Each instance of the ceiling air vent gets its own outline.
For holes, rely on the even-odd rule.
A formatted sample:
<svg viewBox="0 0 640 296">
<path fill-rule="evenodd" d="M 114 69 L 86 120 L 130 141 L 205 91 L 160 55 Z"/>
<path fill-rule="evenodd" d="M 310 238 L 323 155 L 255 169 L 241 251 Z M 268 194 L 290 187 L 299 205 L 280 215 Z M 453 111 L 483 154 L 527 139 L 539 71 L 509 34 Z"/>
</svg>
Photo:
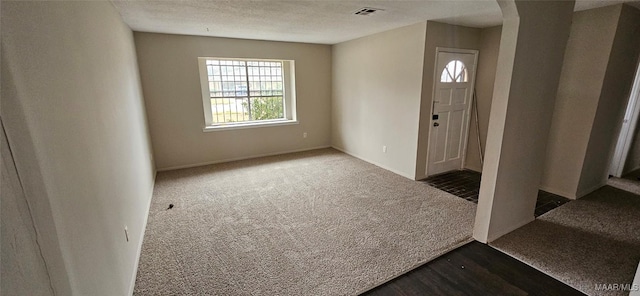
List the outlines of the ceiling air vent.
<svg viewBox="0 0 640 296">
<path fill-rule="evenodd" d="M 384 9 L 372 8 L 368 7 L 364 7 L 353 13 L 356 15 L 362 15 L 364 16 L 372 14 L 378 11 L 382 11 Z"/>
</svg>

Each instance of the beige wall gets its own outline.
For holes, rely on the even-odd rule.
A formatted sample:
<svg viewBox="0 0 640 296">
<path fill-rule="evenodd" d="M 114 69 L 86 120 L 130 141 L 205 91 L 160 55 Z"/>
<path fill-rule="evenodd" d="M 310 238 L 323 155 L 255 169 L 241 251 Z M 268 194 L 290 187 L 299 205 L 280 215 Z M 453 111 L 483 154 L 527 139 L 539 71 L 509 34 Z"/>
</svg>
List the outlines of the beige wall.
<svg viewBox="0 0 640 296">
<path fill-rule="evenodd" d="M 131 293 L 152 191 L 154 174 L 132 33 L 109 2 L 2 2 L 2 119 L 24 192 L 24 197 L 29 204 L 41 250 L 57 295 L 126 295 Z M 129 229 L 129 242 L 125 241 L 124 225 Z M 28 295 L 28 291 L 16 291 L 22 295 Z M 13 91 L 4 92 L 8 84 Z"/>
<path fill-rule="evenodd" d="M 329 146 L 330 140 L 331 48 L 327 45 L 321 45 L 173 35 L 135 32 L 135 40 L 156 166 L 159 170 L 232 160 Z M 197 61 L 198 57 L 256 58 L 295 60 L 296 71 L 297 117 L 299 124 L 293 125 L 203 132 L 204 120 L 201 91 Z M 308 132 L 308 137 L 304 140 L 302 132 Z"/>
<path fill-rule="evenodd" d="M 42 221 L 45 217 L 32 218 L 30 209 L 21 186 L 7 140 L 2 129 L 0 133 L 1 144 L 0 157 L 1 174 L 0 185 L 0 196 L 1 244 L 0 249 L 1 253 L 0 266 L 0 290 L 5 296 L 20 295 L 54 295 L 49 279 L 46 263 L 41 255 L 34 224 L 35 221 Z M 6 84 L 7 80 L 3 80 L 2 98 L 11 93 L 5 89 L 10 85 Z M 47 223 L 52 223 L 50 211 L 46 217 Z M 61 263 L 61 255 L 57 249 L 56 256 Z M 4 70 L 1 76 L 8 76 Z M 55 228 L 51 227 L 49 231 L 55 232 Z M 45 246 L 51 242 L 44 242 Z M 43 243 L 41 237 L 39 243 Z M 3 70 L 7 68 L 3 66 Z"/>
<path fill-rule="evenodd" d="M 615 148 L 616 138 L 619 132 L 636 68 L 640 43 L 638 10 L 622 4 L 578 12 L 574 14 L 570 37 L 567 47 L 549 138 L 541 189 L 570 198 L 578 198 L 606 184 L 610 162 Z"/>
<path fill-rule="evenodd" d="M 413 179 L 416 165 L 415 160 L 423 66 L 426 23 L 421 23 L 338 44 L 333 46 L 333 58 L 332 135 L 332 145 L 337 148 L 355 156 L 409 178 Z M 385 154 L 382 149 L 384 145 L 388 146 Z"/>
<path fill-rule="evenodd" d="M 418 143 L 416 158 L 415 179 L 422 179 L 426 177 L 427 155 L 429 136 L 432 122 L 431 117 L 431 110 L 433 95 L 434 70 L 436 59 L 436 47 L 442 47 L 464 49 L 479 49 L 480 43 L 480 29 L 467 27 L 450 25 L 431 21 L 427 22 L 424 56 L 424 64 L 422 70 L 422 85 L 421 92 Z"/>
<path fill-rule="evenodd" d="M 433 72 L 437 47 L 468 49 L 480 49 L 481 29 L 450 25 L 430 21 L 425 24 L 418 24 L 335 45 L 333 51 L 333 62 L 332 145 L 351 154 L 412 179 L 421 179 L 426 177 L 425 173 L 427 156 L 428 134 L 431 124 L 430 110 L 433 88 Z M 493 88 L 493 76 L 495 72 L 495 60 L 494 64 L 478 69 L 478 73 L 492 75 L 480 82 L 484 90 Z M 491 56 L 497 55 L 497 44 L 491 44 L 491 38 L 499 40 L 499 31 L 494 28 L 492 32 L 487 33 L 487 49 L 496 51 L 488 54 L 484 64 L 490 64 Z M 480 124 L 487 127 L 490 96 L 483 96 L 481 107 L 487 114 Z M 386 61 L 388 56 L 395 56 L 393 63 L 375 63 L 371 61 Z M 477 154 L 477 144 L 470 144 L 467 150 Z M 415 88 L 415 81 L 407 78 L 421 77 L 419 88 Z M 382 146 L 387 146 L 387 153 L 382 152 Z M 387 117 L 387 121 L 379 121 L 379 117 Z M 415 111 L 417 107 L 420 111 L 416 118 Z M 424 52 L 421 57 L 416 56 L 420 51 Z M 417 61 L 422 61 L 422 65 L 416 65 Z M 476 141 L 474 129 L 472 139 Z M 411 159 L 414 154 L 418 159 Z M 413 71 L 420 74 L 409 74 Z M 416 94 L 418 99 L 416 108 Z M 420 131 L 416 130 L 417 124 Z M 479 158 L 474 159 L 479 163 Z"/>
<path fill-rule="evenodd" d="M 477 96 L 478 118 L 480 139 L 483 150 L 483 154 L 486 146 L 486 139 L 495 79 L 497 59 L 498 57 L 502 26 L 487 28 L 480 30 L 479 53 L 475 89 Z M 472 109 L 465 168 L 479 172 L 481 172 L 482 168 L 478 144 L 476 120 L 475 114 Z"/>
<path fill-rule="evenodd" d="M 624 114 L 631 90 L 640 51 L 640 10 L 627 5 L 622 5 L 616 33 L 608 63 L 590 136 L 576 196 L 580 197 L 606 184 L 612 156 L 613 156 L 618 135 L 621 127 Z"/>
<path fill-rule="evenodd" d="M 618 5 L 583 11 L 574 13 L 570 36 L 566 48 L 561 77 L 556 100 L 548 143 L 543 176 L 541 183 L 541 189 L 570 198 L 575 198 L 584 162 L 587 147 L 599 99 L 620 12 L 621 6 Z"/>
</svg>

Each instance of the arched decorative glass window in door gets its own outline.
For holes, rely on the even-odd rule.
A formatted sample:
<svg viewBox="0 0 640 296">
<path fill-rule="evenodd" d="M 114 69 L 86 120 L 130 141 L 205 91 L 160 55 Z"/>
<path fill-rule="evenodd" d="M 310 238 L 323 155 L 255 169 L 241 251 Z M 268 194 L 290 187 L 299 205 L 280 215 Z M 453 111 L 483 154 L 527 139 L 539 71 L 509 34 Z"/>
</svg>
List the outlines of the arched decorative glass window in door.
<svg viewBox="0 0 640 296">
<path fill-rule="evenodd" d="M 440 82 L 445 83 L 451 83 L 455 82 L 459 83 L 464 82 L 468 82 L 468 76 L 467 69 L 463 62 L 459 60 L 451 60 L 446 66 L 442 72 Z"/>
</svg>

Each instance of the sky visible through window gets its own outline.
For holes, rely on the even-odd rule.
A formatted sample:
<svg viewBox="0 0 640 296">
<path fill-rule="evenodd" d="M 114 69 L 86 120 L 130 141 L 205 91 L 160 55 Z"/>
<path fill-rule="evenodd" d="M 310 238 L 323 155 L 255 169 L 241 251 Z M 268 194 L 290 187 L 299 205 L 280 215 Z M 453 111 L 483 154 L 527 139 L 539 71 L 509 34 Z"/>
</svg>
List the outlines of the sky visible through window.
<svg viewBox="0 0 640 296">
<path fill-rule="evenodd" d="M 241 60 L 223 60 L 207 59 L 206 64 L 211 104 L 213 124 L 218 124 L 232 122 L 236 122 L 279 119 L 284 118 L 284 102 L 283 63 L 279 61 Z"/>
<path fill-rule="evenodd" d="M 446 66 L 441 75 L 441 82 L 446 83 L 459 82 L 457 83 L 464 82 L 468 82 L 468 78 L 467 71 L 466 67 L 462 61 L 456 60 L 451 60 Z"/>
</svg>

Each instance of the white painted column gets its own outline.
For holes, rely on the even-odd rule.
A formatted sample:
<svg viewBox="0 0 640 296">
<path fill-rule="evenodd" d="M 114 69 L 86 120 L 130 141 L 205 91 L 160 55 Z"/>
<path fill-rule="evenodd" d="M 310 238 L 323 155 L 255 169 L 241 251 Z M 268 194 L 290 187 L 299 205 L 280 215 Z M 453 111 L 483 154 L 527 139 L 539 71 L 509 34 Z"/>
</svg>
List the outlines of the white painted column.
<svg viewBox="0 0 640 296">
<path fill-rule="evenodd" d="M 528 223 L 533 220 L 538 189 L 542 173 L 547 140 L 567 41 L 573 13 L 574 1 L 498 0 L 504 19 L 488 131 L 486 152 L 473 237 L 480 242 L 489 242 Z"/>
</svg>

